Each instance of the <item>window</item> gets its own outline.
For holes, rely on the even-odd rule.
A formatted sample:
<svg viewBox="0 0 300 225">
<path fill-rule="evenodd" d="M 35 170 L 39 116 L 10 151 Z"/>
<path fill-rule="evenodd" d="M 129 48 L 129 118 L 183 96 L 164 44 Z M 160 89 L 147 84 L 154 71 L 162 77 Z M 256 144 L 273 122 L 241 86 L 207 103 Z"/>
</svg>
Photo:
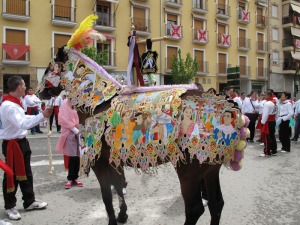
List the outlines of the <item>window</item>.
<svg viewBox="0 0 300 225">
<path fill-rule="evenodd" d="M 107 2 L 97 1 L 96 12 L 98 16 L 98 18 L 96 22 L 97 25 L 104 26 L 111 26 L 111 3 Z"/>
<path fill-rule="evenodd" d="M 221 74 L 226 74 L 227 72 L 227 54 L 223 53 L 218 53 L 218 73 Z"/>
<path fill-rule="evenodd" d="M 171 27 L 170 29 L 171 25 L 170 24 L 176 25 L 179 24 L 178 21 L 178 15 L 173 14 L 169 14 L 168 12 L 167 17 L 167 32 L 166 34 L 170 36 L 171 34 Z"/>
<path fill-rule="evenodd" d="M 248 48 L 248 43 L 246 37 L 246 30 L 244 29 L 239 29 L 239 39 L 238 46 L 242 48 Z"/>
<path fill-rule="evenodd" d="M 103 66 L 107 66 L 110 65 L 110 66 L 114 65 L 114 63 L 113 44 L 111 39 L 106 39 L 106 41 L 102 42 L 98 41 L 96 44 L 97 51 L 102 53 Z"/>
<path fill-rule="evenodd" d="M 3 6 L 6 6 L 6 10 L 4 7 L 3 10 L 4 12 L 9 14 L 22 15 L 28 15 L 29 1 L 19 0 L 4 0 L 3 3 L 4 3 Z"/>
<path fill-rule="evenodd" d="M 146 13 L 147 9 L 143 8 L 133 7 L 133 23 L 135 27 L 136 30 L 141 31 L 148 31 L 148 25 L 146 17 Z"/>
<path fill-rule="evenodd" d="M 272 40 L 275 41 L 279 41 L 279 30 L 276 28 L 272 28 Z"/>
<path fill-rule="evenodd" d="M 245 56 L 239 56 L 239 60 L 240 72 L 241 76 L 248 76 L 247 65 L 247 57 Z"/>
<path fill-rule="evenodd" d="M 71 37 L 71 35 L 67 34 L 61 34 L 55 33 L 54 36 L 54 45 L 52 51 L 53 56 L 55 56 L 58 50 L 58 48 L 59 48 L 67 44 L 67 43 Z"/>
<path fill-rule="evenodd" d="M 9 60 L 28 60 L 28 54 L 27 54 L 29 50 L 25 54 L 21 54 L 22 51 L 24 47 L 25 48 L 27 41 L 27 30 L 20 29 L 6 28 L 5 31 L 5 44 L 9 45 L 7 46 L 12 46 L 13 44 L 14 48 L 13 49 L 7 48 L 9 49 L 4 49 L 5 51 L 3 58 Z"/>
<path fill-rule="evenodd" d="M 175 47 L 167 46 L 167 62 L 166 69 L 169 70 L 171 69 L 172 61 L 174 56 L 177 57 L 178 53 L 178 47 Z"/>
<path fill-rule="evenodd" d="M 264 34 L 262 33 L 257 33 L 257 50 L 260 51 L 265 51 L 266 48 L 264 47 L 266 47 L 264 41 Z"/>
<path fill-rule="evenodd" d="M 264 67 L 264 59 L 258 59 L 257 64 L 258 62 L 257 75 L 259 77 L 265 77 L 265 73 L 263 72 L 265 72 Z"/>
<path fill-rule="evenodd" d="M 273 52 L 272 55 L 273 60 L 272 58 L 272 64 L 274 65 L 278 65 L 279 63 L 279 53 L 277 52 Z"/>
<path fill-rule="evenodd" d="M 199 72 L 207 72 L 206 67 L 206 63 L 204 59 L 205 59 L 205 52 L 201 50 L 195 50 L 194 53 L 194 55 L 198 63 L 199 68 L 198 69 Z"/>
<path fill-rule="evenodd" d="M 278 6 L 276 5 L 272 5 L 272 17 L 277 18 L 278 18 Z"/>
<path fill-rule="evenodd" d="M 206 78 L 202 78 L 202 84 L 206 84 Z"/>
</svg>

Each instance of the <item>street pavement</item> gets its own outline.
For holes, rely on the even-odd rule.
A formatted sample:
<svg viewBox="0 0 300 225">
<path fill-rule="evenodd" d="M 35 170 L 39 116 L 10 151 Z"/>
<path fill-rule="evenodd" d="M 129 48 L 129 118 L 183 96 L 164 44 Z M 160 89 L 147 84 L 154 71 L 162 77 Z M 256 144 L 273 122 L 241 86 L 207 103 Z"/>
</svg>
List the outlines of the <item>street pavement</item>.
<svg viewBox="0 0 300 225">
<path fill-rule="evenodd" d="M 300 219 L 300 141 L 292 143 L 291 153 L 279 153 L 275 156 L 264 158 L 258 157 L 264 148 L 257 143 L 248 143 L 243 161 L 243 167 L 239 172 L 231 171 L 224 167 L 221 168 L 220 175 L 222 190 L 225 203 L 220 225 L 300 225 Z M 44 134 L 28 135 L 32 151 L 32 167 L 34 178 L 34 187 L 36 198 L 48 202 L 48 207 L 44 210 L 27 212 L 23 210 L 21 193 L 18 189 L 17 196 L 18 200 L 17 207 L 22 217 L 20 221 L 10 221 L 15 225 L 50 225 L 61 224 L 104 225 L 108 223 L 107 217 L 98 182 L 92 171 L 89 177 L 84 176 L 79 179 L 85 184 L 83 188 L 73 187 L 68 190 L 64 189 L 67 174 L 63 166 L 63 158 L 55 153 L 55 145 L 59 135 L 54 131 L 50 138 L 53 157 L 54 170 L 52 175 L 49 174 L 48 153 L 48 141 L 45 129 Z M 136 174 L 134 170 L 130 168 L 125 170 L 126 177 L 128 182 L 126 201 L 128 208 L 128 225 L 183 225 L 185 217 L 183 200 L 181 196 L 179 182 L 175 170 L 170 164 L 159 166 L 158 174 Z M 210 215 L 207 207 L 197 224 L 210 224 Z M 0 218 L 8 221 L 3 206 L 3 196 L 1 191 L 0 198 Z M 116 212 L 119 212 L 118 205 L 118 197 L 114 193 L 114 204 Z M 282 145 L 278 143 L 278 150 Z"/>
</svg>

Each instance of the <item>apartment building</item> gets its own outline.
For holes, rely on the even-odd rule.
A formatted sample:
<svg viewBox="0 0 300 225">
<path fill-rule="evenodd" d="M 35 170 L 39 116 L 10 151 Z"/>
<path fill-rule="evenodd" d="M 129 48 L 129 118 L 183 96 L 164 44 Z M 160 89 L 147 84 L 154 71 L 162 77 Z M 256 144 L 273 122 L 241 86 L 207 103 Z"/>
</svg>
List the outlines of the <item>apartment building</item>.
<svg viewBox="0 0 300 225">
<path fill-rule="evenodd" d="M 298 69 L 299 71 L 300 49 L 300 1 L 286 0 L 281 1 L 277 0 L 269 2 L 269 18 L 273 18 L 270 21 L 270 41 L 269 39 L 270 47 L 270 85 L 276 92 L 285 91 L 289 91 L 295 93 L 295 85 L 299 86 Z"/>
<path fill-rule="evenodd" d="M 95 24 L 94 29 L 113 36 L 104 43 L 93 43 L 96 48 L 108 51 L 108 59 L 104 66 L 109 73 L 120 76 L 126 76 L 128 51 L 127 40 L 130 30 L 134 27 L 137 36 L 141 39 L 155 38 L 166 36 L 165 41 L 153 42 L 152 49 L 158 52 L 157 66 L 159 70 L 156 75 L 157 84 L 171 84 L 172 80 L 170 75 L 172 58 L 180 48 L 184 59 L 188 52 L 198 60 L 199 68 L 195 81 L 201 83 L 205 89 L 213 87 L 220 91 L 227 86 L 226 68 L 240 66 L 240 90 L 247 92 L 253 90 L 262 91 L 267 87 L 269 74 L 268 65 L 268 34 L 267 30 L 268 18 L 268 0 L 262 0 L 170 0 L 58 0 L 40 1 L 18 0 L 2 0 L 0 25 L 3 29 L 0 38 L 2 43 L 2 59 L 0 63 L 0 87 L 5 88 L 6 81 L 10 75 L 22 75 L 27 85 L 35 87 L 45 68 L 51 60 L 59 47 L 65 44 L 84 18 L 90 14 L 95 13 L 99 17 Z M 146 44 L 140 44 L 138 49 L 141 53 L 146 51 Z"/>
</svg>

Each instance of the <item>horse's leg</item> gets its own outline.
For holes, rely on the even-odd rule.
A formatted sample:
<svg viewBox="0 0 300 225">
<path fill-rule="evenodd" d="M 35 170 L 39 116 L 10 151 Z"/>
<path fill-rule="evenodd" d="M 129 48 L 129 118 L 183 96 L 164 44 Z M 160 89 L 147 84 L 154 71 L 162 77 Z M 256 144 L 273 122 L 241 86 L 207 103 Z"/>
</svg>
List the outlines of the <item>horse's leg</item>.
<svg viewBox="0 0 300 225">
<path fill-rule="evenodd" d="M 119 201 L 119 205 L 120 211 L 117 217 L 117 222 L 123 223 L 127 223 L 126 222 L 128 218 L 127 211 L 127 206 L 125 200 L 125 198 L 123 192 L 125 177 L 123 168 L 119 168 L 119 169 L 121 173 L 120 175 L 115 169 L 111 167 L 111 174 L 112 182 L 118 195 Z"/>
<path fill-rule="evenodd" d="M 200 217 L 204 212 L 204 207 L 202 203 L 201 194 L 200 184 L 202 177 L 202 171 L 198 161 L 194 161 L 190 164 L 189 162 L 185 165 L 179 165 L 177 168 L 177 172 L 180 182 L 182 195 L 184 200 L 185 206 L 185 210 L 186 218 L 185 225 L 195 225 Z"/>
<path fill-rule="evenodd" d="M 102 155 L 100 158 L 95 164 L 92 168 L 97 178 L 100 185 L 103 201 L 105 205 L 106 211 L 108 215 L 109 221 L 108 225 L 117 225 L 117 223 L 113 206 L 113 202 L 111 189 L 110 186 L 111 186 L 110 171 L 111 166 L 103 160 L 101 160 Z"/>
<path fill-rule="evenodd" d="M 222 211 L 224 204 L 224 202 L 221 190 L 219 177 L 219 173 L 221 165 L 218 164 L 210 167 L 214 167 L 204 176 L 204 180 L 206 187 L 208 198 L 208 206 L 211 216 L 211 225 L 219 225 Z"/>
</svg>

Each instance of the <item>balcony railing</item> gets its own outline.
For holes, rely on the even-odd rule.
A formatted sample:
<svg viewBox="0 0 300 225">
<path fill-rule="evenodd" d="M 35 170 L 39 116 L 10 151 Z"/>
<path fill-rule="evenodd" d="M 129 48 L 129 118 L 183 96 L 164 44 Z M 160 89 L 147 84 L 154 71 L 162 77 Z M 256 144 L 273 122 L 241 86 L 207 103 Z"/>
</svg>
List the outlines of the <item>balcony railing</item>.
<svg viewBox="0 0 300 225">
<path fill-rule="evenodd" d="M 267 21 L 266 22 L 266 17 L 261 15 L 257 15 L 256 18 L 256 26 L 261 27 L 266 27 Z"/>
<path fill-rule="evenodd" d="M 225 19 L 229 19 L 230 15 L 230 6 L 221 4 L 217 4 L 217 11 L 216 13 L 217 17 Z"/>
<path fill-rule="evenodd" d="M 207 14 L 208 10 L 207 4 L 207 0 L 202 0 L 199 2 L 195 2 L 193 3 L 193 7 L 192 11 L 196 13 L 203 14 Z"/>
<path fill-rule="evenodd" d="M 208 37 L 208 30 L 200 29 L 193 29 L 193 42 L 199 44 L 207 44 L 209 40 Z"/>
<path fill-rule="evenodd" d="M 245 38 L 241 37 L 239 37 L 238 40 L 238 48 L 241 50 L 250 50 L 250 39 Z"/>
<path fill-rule="evenodd" d="M 217 33 L 217 46 L 227 48 L 231 46 L 231 35 L 227 34 L 219 33 Z"/>
<path fill-rule="evenodd" d="M 28 21 L 30 18 L 30 1 L 28 0 L 3 0 L 2 3 L 2 16 L 6 19 L 16 20 L 23 21 Z"/>
<path fill-rule="evenodd" d="M 250 13 L 249 11 L 239 10 L 238 15 L 238 22 L 241 23 L 246 24 L 250 23 Z"/>
<path fill-rule="evenodd" d="M 292 38 L 285 38 L 287 39 L 283 39 L 282 42 L 282 47 L 289 47 L 294 46 L 294 39 Z"/>
<path fill-rule="evenodd" d="M 264 53 L 266 53 L 268 50 L 267 46 L 267 42 L 261 41 L 257 41 L 256 43 L 257 47 L 256 45 L 257 49 L 257 52 Z"/>
<path fill-rule="evenodd" d="M 25 45 L 11 44 L 2 44 L 2 62 L 3 64 L 20 65 L 28 65 L 30 62 L 30 52 L 29 47 L 31 46 Z M 4 45 L 6 45 L 7 48 L 4 47 Z"/>
<path fill-rule="evenodd" d="M 176 40 L 181 40 L 183 38 L 182 27 L 182 26 L 174 24 L 168 23 L 166 25 L 166 35 L 170 38 L 175 40 L 178 39 Z"/>
<path fill-rule="evenodd" d="M 256 70 L 256 77 L 259 79 L 266 79 L 267 77 L 268 72 L 268 68 L 262 67 L 257 67 Z"/>
<path fill-rule="evenodd" d="M 293 59 L 287 60 L 289 59 L 284 59 L 283 65 L 283 69 L 284 71 L 289 70 L 296 70 L 296 65 Z"/>
<path fill-rule="evenodd" d="M 134 26 L 136 31 L 150 32 L 150 20 L 148 19 L 144 19 L 133 17 L 132 19 L 131 17 L 131 22 Z"/>
<path fill-rule="evenodd" d="M 296 25 L 300 25 L 300 21 L 298 20 L 298 16 L 294 15 L 288 15 L 290 16 L 286 16 L 282 18 L 282 24 L 284 24 L 282 25 L 291 23 L 295 26 Z"/>
<path fill-rule="evenodd" d="M 209 71 L 209 62 L 207 61 L 198 61 L 198 67 L 199 65 L 197 73 L 199 74 L 204 73 L 208 73 Z"/>
<path fill-rule="evenodd" d="M 230 66 L 230 64 L 224 63 L 217 63 L 216 67 L 217 65 L 217 74 L 220 75 L 226 75 L 227 73 L 227 68 L 231 67 Z"/>
<path fill-rule="evenodd" d="M 67 26 L 71 27 L 76 25 L 76 8 L 74 7 L 69 7 L 57 5 L 52 5 L 52 22 L 54 25 Z"/>
<path fill-rule="evenodd" d="M 251 66 L 241 65 L 240 66 L 240 75 L 245 77 L 249 77 L 251 73 Z"/>
</svg>

